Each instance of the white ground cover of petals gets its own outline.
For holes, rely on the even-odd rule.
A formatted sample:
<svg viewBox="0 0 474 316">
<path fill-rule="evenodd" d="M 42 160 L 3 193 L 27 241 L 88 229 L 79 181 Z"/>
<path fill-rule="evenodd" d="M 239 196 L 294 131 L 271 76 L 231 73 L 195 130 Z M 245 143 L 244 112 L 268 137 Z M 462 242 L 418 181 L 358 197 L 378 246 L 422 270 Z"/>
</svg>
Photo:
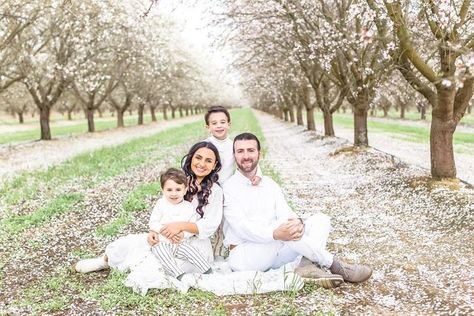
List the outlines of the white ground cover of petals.
<svg viewBox="0 0 474 316">
<path fill-rule="evenodd" d="M 188 117 L 144 125 L 113 129 L 111 130 L 82 134 L 77 136 L 56 138 L 50 141 L 38 141 L 17 145 L 0 145 L 0 179 L 4 180 L 21 171 L 48 167 L 59 163 L 79 154 L 101 148 L 114 146 L 141 137 L 150 136 L 166 129 L 197 121 L 202 119 L 201 114 Z"/>
<path fill-rule="evenodd" d="M 430 186 L 428 170 L 404 163 L 400 159 L 372 148 L 357 154 L 351 151 L 334 154 L 337 149 L 351 144 L 342 138 L 322 138 L 318 133 L 305 131 L 303 127 L 282 122 L 266 114 L 256 113 L 266 139 L 266 162 L 279 172 L 286 196 L 297 212 L 306 216 L 319 211 L 331 215 L 333 229 L 329 241 L 329 247 L 338 257 L 371 265 L 375 272 L 368 282 L 358 285 L 346 284 L 335 291 L 335 296 L 331 302 L 341 314 L 407 314 L 411 315 L 432 314 L 456 314 L 465 315 L 474 313 L 474 273 L 472 267 L 474 262 L 474 189 L 460 182 L 460 189 L 454 191 L 442 186 Z"/>
</svg>

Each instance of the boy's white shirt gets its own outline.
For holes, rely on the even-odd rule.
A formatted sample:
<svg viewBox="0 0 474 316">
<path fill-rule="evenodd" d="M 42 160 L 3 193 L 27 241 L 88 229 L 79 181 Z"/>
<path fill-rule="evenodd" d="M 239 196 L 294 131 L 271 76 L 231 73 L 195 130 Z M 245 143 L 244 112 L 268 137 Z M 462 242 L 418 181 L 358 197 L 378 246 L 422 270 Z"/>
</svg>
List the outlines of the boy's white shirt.
<svg viewBox="0 0 474 316">
<path fill-rule="evenodd" d="M 196 223 L 198 216 L 193 206 L 190 202 L 184 200 L 177 204 L 173 204 L 168 201 L 165 197 L 161 197 L 156 203 L 153 209 L 149 222 L 149 229 L 159 233 L 164 224 L 175 222 L 187 222 Z M 194 235 L 188 232 L 184 231 L 184 239 L 188 238 Z M 166 241 L 171 242 L 165 237 L 160 234 L 160 241 Z"/>
<path fill-rule="evenodd" d="M 233 152 L 233 142 L 228 136 L 223 140 L 218 139 L 211 135 L 205 140 L 210 142 L 215 145 L 219 152 L 220 157 L 222 166 L 220 171 L 218 172 L 219 178 L 218 182 L 222 186 L 226 180 L 232 176 L 234 172 L 235 166 L 234 161 L 235 163 Z"/>
</svg>

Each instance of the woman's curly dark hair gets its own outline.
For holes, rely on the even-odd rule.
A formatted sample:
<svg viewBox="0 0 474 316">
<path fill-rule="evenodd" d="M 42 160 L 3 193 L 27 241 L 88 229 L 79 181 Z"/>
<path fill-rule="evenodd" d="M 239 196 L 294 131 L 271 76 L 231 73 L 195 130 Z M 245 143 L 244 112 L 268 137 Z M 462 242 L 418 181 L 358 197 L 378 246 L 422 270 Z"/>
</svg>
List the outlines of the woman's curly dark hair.
<svg viewBox="0 0 474 316">
<path fill-rule="evenodd" d="M 184 198 L 187 201 L 191 202 L 196 193 L 199 203 L 196 211 L 202 218 L 204 214 L 203 207 L 208 204 L 208 199 L 211 193 L 211 189 L 214 183 L 218 181 L 218 176 L 217 172 L 221 169 L 221 163 L 219 153 L 216 147 L 212 143 L 205 141 L 194 144 L 187 154 L 182 158 L 181 163 L 182 168 L 188 178 L 188 188 Z M 194 155 L 199 148 L 208 148 L 214 152 L 216 159 L 216 167 L 201 181 L 200 185 L 201 191 L 196 182 L 196 176 L 191 168 L 192 159 Z"/>
</svg>

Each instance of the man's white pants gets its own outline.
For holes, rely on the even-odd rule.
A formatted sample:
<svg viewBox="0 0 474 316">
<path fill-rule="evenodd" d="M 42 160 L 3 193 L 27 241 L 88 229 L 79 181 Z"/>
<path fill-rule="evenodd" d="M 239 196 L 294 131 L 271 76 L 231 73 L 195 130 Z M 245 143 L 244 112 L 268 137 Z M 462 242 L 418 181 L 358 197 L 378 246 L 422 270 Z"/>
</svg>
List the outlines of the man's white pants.
<svg viewBox="0 0 474 316">
<path fill-rule="evenodd" d="M 297 241 L 274 241 L 266 243 L 243 242 L 230 251 L 228 261 L 233 271 L 265 271 L 271 268 L 275 269 L 285 264 L 294 261 L 300 254 L 323 267 L 330 267 L 333 261 L 333 255 L 326 250 L 326 245 L 330 229 L 330 218 L 326 215 L 321 213 L 312 216 L 305 221 L 305 230 L 301 239 Z"/>
</svg>

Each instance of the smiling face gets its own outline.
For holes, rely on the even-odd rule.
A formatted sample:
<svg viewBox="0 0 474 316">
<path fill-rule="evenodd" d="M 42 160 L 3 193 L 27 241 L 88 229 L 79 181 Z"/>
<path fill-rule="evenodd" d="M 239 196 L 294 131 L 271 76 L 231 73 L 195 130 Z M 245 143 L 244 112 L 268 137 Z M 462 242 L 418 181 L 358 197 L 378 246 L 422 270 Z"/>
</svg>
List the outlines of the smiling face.
<svg viewBox="0 0 474 316">
<path fill-rule="evenodd" d="M 230 123 L 225 113 L 221 112 L 215 112 L 210 114 L 208 119 L 209 123 L 206 127 L 209 132 L 216 138 L 222 140 L 226 139 L 227 138 L 229 129 L 231 124 Z"/>
<path fill-rule="evenodd" d="M 191 170 L 196 176 L 197 182 L 201 182 L 203 178 L 210 174 L 213 169 L 215 168 L 216 164 L 216 157 L 214 153 L 211 149 L 204 147 L 197 149 L 192 158 L 191 165 Z"/>
<path fill-rule="evenodd" d="M 250 140 L 239 140 L 235 141 L 234 146 L 234 155 L 236 164 L 239 170 L 246 176 L 255 173 L 258 163 L 260 156 L 260 152 L 258 148 L 257 142 L 252 139 Z"/>
<path fill-rule="evenodd" d="M 164 183 L 164 185 L 162 190 L 163 194 L 169 203 L 173 204 L 177 204 L 184 200 L 183 199 L 186 192 L 186 185 L 184 184 L 179 184 L 174 181 L 175 180 L 169 179 Z"/>
</svg>

